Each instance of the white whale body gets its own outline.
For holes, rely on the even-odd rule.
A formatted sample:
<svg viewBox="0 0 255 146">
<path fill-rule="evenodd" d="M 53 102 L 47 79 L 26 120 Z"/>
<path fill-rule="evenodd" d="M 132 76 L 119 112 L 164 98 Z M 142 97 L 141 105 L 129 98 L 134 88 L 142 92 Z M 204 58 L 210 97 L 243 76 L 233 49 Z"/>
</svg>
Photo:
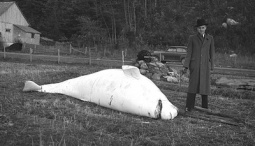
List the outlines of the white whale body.
<svg viewBox="0 0 255 146">
<path fill-rule="evenodd" d="M 66 95 L 85 101 L 91 102 L 99 105 L 105 107 L 123 112 L 129 113 L 137 115 L 144 116 L 152 118 L 171 119 L 175 118 L 178 114 L 178 110 L 167 98 L 153 82 L 145 76 L 141 75 L 139 69 L 133 66 L 122 66 L 122 69 L 108 69 L 97 72 L 92 74 L 86 75 L 71 79 L 58 83 L 48 84 L 39 86 L 35 83 L 31 81 L 26 81 L 23 91 L 25 92 L 30 91 L 35 91 L 49 93 L 58 93 Z"/>
</svg>

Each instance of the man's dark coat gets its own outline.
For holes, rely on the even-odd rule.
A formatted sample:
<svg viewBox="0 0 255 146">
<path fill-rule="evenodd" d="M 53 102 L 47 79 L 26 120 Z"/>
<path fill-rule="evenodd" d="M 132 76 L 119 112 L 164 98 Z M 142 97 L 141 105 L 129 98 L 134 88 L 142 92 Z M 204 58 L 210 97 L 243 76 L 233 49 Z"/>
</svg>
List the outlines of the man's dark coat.
<svg viewBox="0 0 255 146">
<path fill-rule="evenodd" d="M 204 39 L 200 34 L 196 34 L 189 37 L 189 39 L 187 47 L 187 53 L 185 61 L 184 66 L 185 67 L 189 68 L 190 72 L 189 83 L 188 93 L 195 93 L 203 95 L 208 95 L 211 93 L 210 90 L 210 70 L 214 70 L 214 56 L 215 52 L 214 41 L 213 37 L 211 35 L 205 34 L 205 35 Z"/>
</svg>

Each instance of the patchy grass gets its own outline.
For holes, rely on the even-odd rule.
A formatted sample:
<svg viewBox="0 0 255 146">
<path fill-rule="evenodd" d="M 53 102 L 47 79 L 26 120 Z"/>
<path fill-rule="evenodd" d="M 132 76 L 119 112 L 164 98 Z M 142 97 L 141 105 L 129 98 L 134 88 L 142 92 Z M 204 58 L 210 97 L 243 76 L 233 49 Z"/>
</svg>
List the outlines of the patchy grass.
<svg viewBox="0 0 255 146">
<path fill-rule="evenodd" d="M 238 90 L 231 88 L 217 88 L 214 86 L 212 86 L 211 93 L 212 91 L 212 95 L 217 96 L 222 96 L 227 98 L 238 99 L 248 99 L 255 100 L 255 92 L 253 91 L 247 90 Z M 169 90 L 174 91 L 179 93 L 180 92 L 186 92 L 187 90 L 187 83 L 185 83 L 180 86 L 177 84 L 168 83 L 159 81 L 154 81 L 155 84 L 161 89 Z"/>
<path fill-rule="evenodd" d="M 221 123 L 188 117 L 181 114 L 173 120 L 158 120 L 127 114 L 101 107 L 91 103 L 81 101 L 64 95 L 39 93 L 35 92 L 23 93 L 22 89 L 26 80 L 32 80 L 39 84 L 44 84 L 62 81 L 71 78 L 95 72 L 107 68 L 103 66 L 73 65 L 62 64 L 58 65 L 54 65 L 43 63 L 39 64 L 0 62 L 0 143 L 5 146 L 12 145 L 49 145 L 53 146 L 62 145 L 117 145 L 197 145 L 255 145 L 255 128 L 247 125 L 255 125 L 254 93 L 250 91 L 242 91 L 242 93 L 227 88 L 221 89 L 214 89 L 213 94 L 209 99 L 209 105 L 211 109 L 220 111 L 246 123 L 239 126 L 234 126 Z M 186 87 L 184 84 L 180 89 L 177 85 L 161 82 L 155 82 L 172 103 L 177 106 L 181 111 L 184 107 L 186 98 Z M 239 95 L 248 93 L 249 98 L 239 98 Z M 201 100 L 197 97 L 196 103 L 199 107 Z"/>
<path fill-rule="evenodd" d="M 255 64 L 255 59 L 254 55 L 245 55 L 237 54 L 237 56 L 235 57 L 230 57 L 230 54 L 216 53 L 215 56 L 215 65 L 218 67 L 227 67 L 238 68 L 251 69 L 255 69 L 254 62 Z"/>
</svg>

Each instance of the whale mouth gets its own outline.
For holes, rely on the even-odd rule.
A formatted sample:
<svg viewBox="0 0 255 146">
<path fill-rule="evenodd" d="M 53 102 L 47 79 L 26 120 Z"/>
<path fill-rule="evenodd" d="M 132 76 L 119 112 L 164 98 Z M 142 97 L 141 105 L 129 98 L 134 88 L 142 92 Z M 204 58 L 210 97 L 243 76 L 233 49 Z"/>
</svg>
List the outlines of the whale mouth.
<svg viewBox="0 0 255 146">
<path fill-rule="evenodd" d="M 163 100 L 162 101 L 162 106 L 161 115 L 161 119 L 166 120 L 174 119 L 178 114 L 179 109 L 175 106 L 170 103 L 170 102 Z"/>
<path fill-rule="evenodd" d="M 156 119 L 161 119 L 161 114 L 163 106 L 162 101 L 160 100 L 158 100 L 158 105 L 157 103 L 156 109 L 154 114 L 155 114 Z"/>
</svg>

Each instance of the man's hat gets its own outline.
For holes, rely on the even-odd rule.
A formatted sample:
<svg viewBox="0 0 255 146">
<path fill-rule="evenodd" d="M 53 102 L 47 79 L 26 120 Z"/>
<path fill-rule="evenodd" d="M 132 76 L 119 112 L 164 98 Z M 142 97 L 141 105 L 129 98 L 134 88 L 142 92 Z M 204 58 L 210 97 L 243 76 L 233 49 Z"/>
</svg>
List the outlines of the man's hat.
<svg viewBox="0 0 255 146">
<path fill-rule="evenodd" d="M 197 25 L 194 27 L 198 27 L 204 25 L 208 25 L 208 23 L 205 23 L 207 22 L 203 19 L 197 19 Z"/>
</svg>

